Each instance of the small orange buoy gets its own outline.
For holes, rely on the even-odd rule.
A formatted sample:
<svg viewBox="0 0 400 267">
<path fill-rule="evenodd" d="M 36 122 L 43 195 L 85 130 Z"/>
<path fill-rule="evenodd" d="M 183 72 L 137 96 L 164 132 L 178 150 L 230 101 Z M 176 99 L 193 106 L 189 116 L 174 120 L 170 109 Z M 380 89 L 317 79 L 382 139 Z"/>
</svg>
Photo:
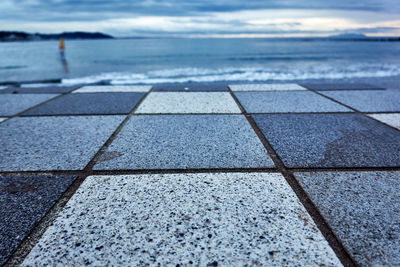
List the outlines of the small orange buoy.
<svg viewBox="0 0 400 267">
<path fill-rule="evenodd" d="M 60 37 L 60 50 L 65 50 L 64 38 L 62 37 Z"/>
</svg>

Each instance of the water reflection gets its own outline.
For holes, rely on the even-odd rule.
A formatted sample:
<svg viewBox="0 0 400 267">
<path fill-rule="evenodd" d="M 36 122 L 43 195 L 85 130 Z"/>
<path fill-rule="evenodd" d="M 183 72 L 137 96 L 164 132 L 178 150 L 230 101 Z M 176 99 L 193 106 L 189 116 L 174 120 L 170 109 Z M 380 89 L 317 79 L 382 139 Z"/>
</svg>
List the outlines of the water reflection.
<svg viewBox="0 0 400 267">
<path fill-rule="evenodd" d="M 65 74 L 69 74 L 69 69 L 67 60 L 65 54 L 65 46 L 64 39 L 62 36 L 60 39 L 60 59 L 62 63 L 64 71 Z"/>
</svg>

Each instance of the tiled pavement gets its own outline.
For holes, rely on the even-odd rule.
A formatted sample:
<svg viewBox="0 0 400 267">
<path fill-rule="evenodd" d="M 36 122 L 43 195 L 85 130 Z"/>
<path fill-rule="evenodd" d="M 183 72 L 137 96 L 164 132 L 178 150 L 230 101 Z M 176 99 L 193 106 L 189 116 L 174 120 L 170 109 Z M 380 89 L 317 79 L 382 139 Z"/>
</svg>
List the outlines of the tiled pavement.
<svg viewBox="0 0 400 267">
<path fill-rule="evenodd" d="M 0 264 L 34 266 L 75 265 L 188 265 L 203 266 L 260 265 L 391 266 L 400 265 L 400 90 L 385 90 L 375 86 L 359 84 L 317 84 L 311 85 L 283 84 L 243 85 L 191 85 L 145 86 L 106 86 L 27 88 L 4 88 L 0 97 Z"/>
</svg>

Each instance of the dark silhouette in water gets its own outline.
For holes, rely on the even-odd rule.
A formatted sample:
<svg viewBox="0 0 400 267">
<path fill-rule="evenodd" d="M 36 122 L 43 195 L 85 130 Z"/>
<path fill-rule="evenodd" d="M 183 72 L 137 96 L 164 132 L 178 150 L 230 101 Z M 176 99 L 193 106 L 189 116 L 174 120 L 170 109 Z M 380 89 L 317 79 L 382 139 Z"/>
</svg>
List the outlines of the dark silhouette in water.
<svg viewBox="0 0 400 267">
<path fill-rule="evenodd" d="M 69 70 L 68 63 L 65 56 L 65 46 L 64 39 L 62 36 L 60 39 L 60 57 L 64 70 L 65 74 L 69 74 Z"/>
</svg>

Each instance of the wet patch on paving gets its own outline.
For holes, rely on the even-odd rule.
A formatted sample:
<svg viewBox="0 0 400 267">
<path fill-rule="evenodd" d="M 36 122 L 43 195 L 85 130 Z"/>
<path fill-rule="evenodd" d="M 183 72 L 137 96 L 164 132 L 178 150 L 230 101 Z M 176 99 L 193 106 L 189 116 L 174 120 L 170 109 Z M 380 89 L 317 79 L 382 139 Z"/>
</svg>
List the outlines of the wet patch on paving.
<svg viewBox="0 0 400 267">
<path fill-rule="evenodd" d="M 256 123 L 283 161 L 287 167 L 295 168 L 326 167 L 330 168 L 341 167 L 393 167 L 400 166 L 400 132 L 393 129 L 360 114 L 258 114 L 253 116 Z"/>
</svg>

